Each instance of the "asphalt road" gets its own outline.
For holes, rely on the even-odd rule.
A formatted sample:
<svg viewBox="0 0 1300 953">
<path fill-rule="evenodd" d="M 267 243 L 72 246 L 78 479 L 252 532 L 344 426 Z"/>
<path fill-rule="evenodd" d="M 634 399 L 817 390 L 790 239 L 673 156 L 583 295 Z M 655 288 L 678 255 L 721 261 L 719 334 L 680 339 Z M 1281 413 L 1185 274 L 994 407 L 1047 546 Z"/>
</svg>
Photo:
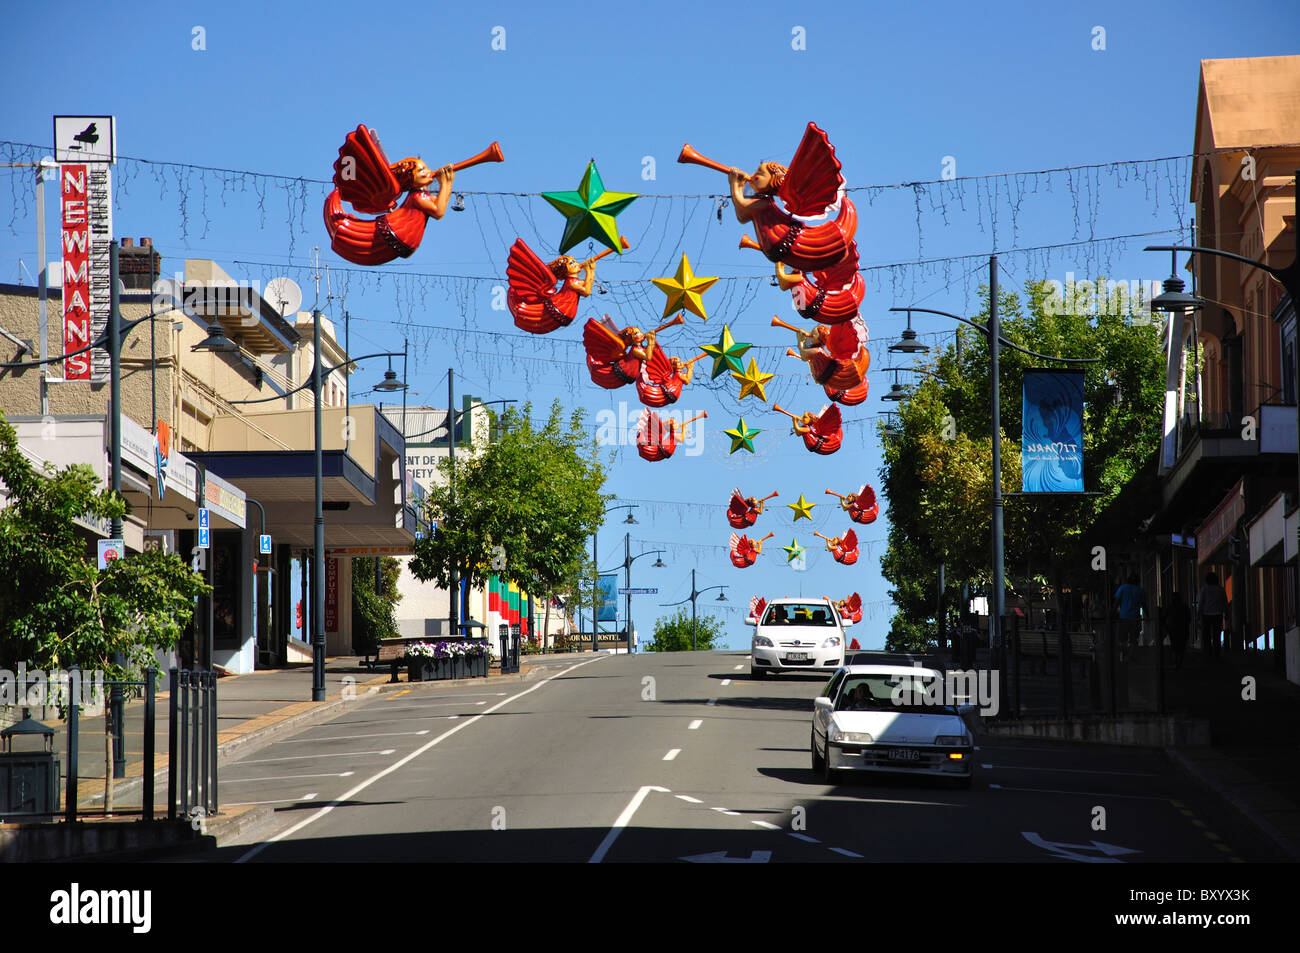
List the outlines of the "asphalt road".
<svg viewBox="0 0 1300 953">
<path fill-rule="evenodd" d="M 875 862 L 1222 863 L 1284 860 L 1271 843 L 1153 749 L 983 739 L 977 751 L 975 784 L 965 792 L 925 778 L 875 777 L 826 786 L 810 770 L 810 709 L 825 677 L 795 675 L 752 681 L 745 652 L 589 657 L 547 667 L 527 682 L 424 684 L 359 700 L 341 715 L 222 767 L 221 803 L 268 804 L 274 819 L 201 859 L 223 862 L 434 861 L 447 862 Z"/>
</svg>

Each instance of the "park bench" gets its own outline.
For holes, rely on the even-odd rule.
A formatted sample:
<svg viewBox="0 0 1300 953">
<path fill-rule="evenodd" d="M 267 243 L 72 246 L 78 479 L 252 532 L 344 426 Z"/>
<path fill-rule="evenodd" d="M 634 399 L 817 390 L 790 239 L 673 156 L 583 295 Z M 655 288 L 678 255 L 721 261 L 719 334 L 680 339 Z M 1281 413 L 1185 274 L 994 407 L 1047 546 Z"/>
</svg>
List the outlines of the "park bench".
<svg viewBox="0 0 1300 953">
<path fill-rule="evenodd" d="M 371 665 L 372 669 L 376 665 L 389 664 L 391 673 L 390 683 L 398 682 L 398 670 L 401 660 L 405 657 L 409 646 L 430 640 L 423 637 L 404 637 L 406 638 L 381 639 L 376 659 Z"/>
</svg>

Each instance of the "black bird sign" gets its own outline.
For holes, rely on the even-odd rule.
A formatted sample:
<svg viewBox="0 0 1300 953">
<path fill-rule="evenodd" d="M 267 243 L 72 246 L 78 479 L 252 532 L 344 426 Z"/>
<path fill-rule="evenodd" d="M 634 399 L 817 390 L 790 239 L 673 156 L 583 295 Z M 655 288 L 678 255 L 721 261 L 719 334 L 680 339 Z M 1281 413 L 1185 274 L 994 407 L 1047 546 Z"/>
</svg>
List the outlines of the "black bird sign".
<svg viewBox="0 0 1300 953">
<path fill-rule="evenodd" d="M 96 127 L 96 123 L 92 122 L 83 130 L 74 137 L 74 142 L 81 143 L 92 146 L 99 141 L 99 137 Z M 79 144 L 68 147 L 73 150 L 82 148 Z"/>
</svg>

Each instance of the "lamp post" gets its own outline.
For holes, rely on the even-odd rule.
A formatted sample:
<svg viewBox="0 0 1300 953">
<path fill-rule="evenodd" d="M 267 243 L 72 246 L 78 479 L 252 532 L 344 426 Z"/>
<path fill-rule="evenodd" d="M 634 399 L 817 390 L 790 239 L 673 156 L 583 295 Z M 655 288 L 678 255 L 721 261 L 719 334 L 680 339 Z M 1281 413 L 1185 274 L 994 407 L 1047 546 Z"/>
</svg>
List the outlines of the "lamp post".
<svg viewBox="0 0 1300 953">
<path fill-rule="evenodd" d="M 598 568 L 597 541 L 597 531 L 593 530 L 592 539 L 592 549 L 593 569 L 596 573 L 595 584 L 593 590 L 593 613 L 592 652 L 599 651 L 598 644 L 599 624 L 598 619 L 600 607 L 602 603 L 599 590 L 599 581 L 600 573 Z M 625 509 L 629 511 L 624 525 L 637 525 L 638 523 L 631 511 L 638 506 L 634 504 L 623 504 L 606 508 L 602 517 L 615 510 Z"/>
<path fill-rule="evenodd" d="M 631 655 L 631 634 L 632 630 L 630 568 L 632 564 L 636 559 L 649 555 L 661 555 L 666 551 L 662 550 L 647 551 L 634 556 L 630 555 L 630 531 L 625 536 L 625 557 L 622 564 L 625 575 L 626 600 L 625 619 L 625 635 L 627 651 Z M 662 560 L 658 559 L 655 564 L 652 564 L 654 568 L 667 568 Z M 633 515 L 629 511 L 629 517 Z"/>
<path fill-rule="evenodd" d="M 308 387 L 312 388 L 314 408 L 314 518 L 313 557 L 311 578 L 313 670 L 312 702 L 324 701 L 326 696 L 324 677 L 325 659 L 324 608 L 325 603 L 324 580 L 325 569 L 323 499 L 323 426 L 322 403 L 322 366 L 320 338 L 320 308 L 313 308 L 313 337 L 314 359 L 311 380 L 285 393 L 266 398 L 229 402 L 233 404 L 250 404 L 283 399 Z M 371 358 L 405 356 L 405 352 L 378 352 L 349 359 L 328 369 L 331 373 L 339 368 Z M 390 368 L 386 373 L 384 382 L 377 389 L 389 390 L 404 389 L 406 383 L 395 381 L 396 375 Z"/>
<path fill-rule="evenodd" d="M 908 312 L 909 327 L 912 312 L 932 314 L 951 318 L 974 328 L 990 341 L 991 430 L 992 450 L 991 553 L 993 588 L 990 610 L 990 650 L 999 654 L 1002 649 L 1002 615 L 1004 611 L 1005 588 L 1003 498 L 1001 483 L 1000 382 L 1000 350 L 1004 346 L 1036 358 L 1070 364 L 1096 363 L 1099 359 L 1074 359 L 1049 356 L 1019 346 L 1002 337 L 1000 327 L 997 255 L 991 255 L 989 261 L 989 320 L 986 326 L 949 312 L 917 307 L 896 307 L 888 310 Z M 912 353 L 918 349 L 900 344 L 897 349 Z"/>
<path fill-rule="evenodd" d="M 696 601 L 699 596 L 714 589 L 725 590 L 726 585 L 711 586 L 703 590 L 696 590 L 696 570 L 692 569 L 691 577 L 692 581 L 692 591 L 688 598 L 672 604 L 660 604 L 666 607 L 684 604 L 687 600 L 691 602 L 692 610 L 692 651 L 697 651 L 697 622 Z M 724 590 L 719 596 L 717 601 L 726 602 Z"/>
</svg>

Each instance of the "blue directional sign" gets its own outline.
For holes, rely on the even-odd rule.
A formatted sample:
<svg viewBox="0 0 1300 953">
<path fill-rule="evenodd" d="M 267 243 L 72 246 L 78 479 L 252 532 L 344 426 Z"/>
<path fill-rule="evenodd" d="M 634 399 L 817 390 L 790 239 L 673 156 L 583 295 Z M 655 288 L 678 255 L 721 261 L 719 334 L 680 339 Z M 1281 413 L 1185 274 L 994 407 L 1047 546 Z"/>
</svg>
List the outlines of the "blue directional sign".
<svg viewBox="0 0 1300 953">
<path fill-rule="evenodd" d="M 210 547 L 209 535 L 211 531 L 206 527 L 201 527 L 198 532 L 198 546 L 201 548 L 206 549 Z"/>
<path fill-rule="evenodd" d="M 263 534 L 259 536 L 259 550 L 260 554 L 270 554 L 272 551 L 272 538 L 270 534 Z"/>
<path fill-rule="evenodd" d="M 198 510 L 198 524 L 199 528 L 204 530 L 208 529 L 210 525 L 209 520 L 209 509 L 206 507 L 200 507 Z"/>
</svg>

